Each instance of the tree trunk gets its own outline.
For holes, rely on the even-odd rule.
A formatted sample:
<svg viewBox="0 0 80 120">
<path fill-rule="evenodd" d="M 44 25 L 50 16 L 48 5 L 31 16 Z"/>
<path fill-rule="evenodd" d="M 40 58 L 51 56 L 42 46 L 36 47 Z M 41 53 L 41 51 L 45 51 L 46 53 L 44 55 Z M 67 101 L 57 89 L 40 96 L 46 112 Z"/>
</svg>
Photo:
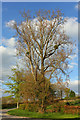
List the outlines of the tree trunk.
<svg viewBox="0 0 80 120">
<path fill-rule="evenodd" d="M 45 92 L 45 83 L 44 70 L 44 62 L 43 57 L 42 55 L 41 62 L 41 68 L 42 80 L 42 102 L 41 107 L 43 113 L 44 111 L 44 104 Z"/>
<path fill-rule="evenodd" d="M 42 102 L 41 109 L 43 113 L 44 111 L 44 100 L 42 98 Z"/>
<path fill-rule="evenodd" d="M 17 102 L 17 110 L 19 107 L 19 102 Z"/>
<path fill-rule="evenodd" d="M 62 98 L 62 89 L 61 91 L 61 100 Z"/>
</svg>

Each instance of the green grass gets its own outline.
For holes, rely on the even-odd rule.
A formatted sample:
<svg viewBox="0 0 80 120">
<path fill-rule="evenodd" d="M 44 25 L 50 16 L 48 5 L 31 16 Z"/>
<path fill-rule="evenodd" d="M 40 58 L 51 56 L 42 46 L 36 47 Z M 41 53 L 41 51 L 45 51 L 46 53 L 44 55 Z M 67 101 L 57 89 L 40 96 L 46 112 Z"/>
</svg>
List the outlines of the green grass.
<svg viewBox="0 0 80 120">
<path fill-rule="evenodd" d="M 45 113 L 43 114 L 35 112 L 29 112 L 25 110 L 17 109 L 9 111 L 8 110 L 8 114 L 13 115 L 26 117 L 35 118 L 48 118 L 55 119 L 53 118 L 58 119 L 71 118 L 80 118 L 80 116 L 79 116 L 75 114 L 76 115 L 69 114 L 55 113 Z"/>
</svg>

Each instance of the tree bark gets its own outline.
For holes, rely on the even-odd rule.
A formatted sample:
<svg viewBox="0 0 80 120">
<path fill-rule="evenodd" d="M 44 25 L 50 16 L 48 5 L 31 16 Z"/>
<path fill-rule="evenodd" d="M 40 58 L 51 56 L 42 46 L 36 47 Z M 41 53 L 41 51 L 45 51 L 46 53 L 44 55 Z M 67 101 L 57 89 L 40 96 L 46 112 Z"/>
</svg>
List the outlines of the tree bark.
<svg viewBox="0 0 80 120">
<path fill-rule="evenodd" d="M 62 93 L 63 93 L 61 89 L 61 100 L 62 98 Z"/>
<path fill-rule="evenodd" d="M 41 107 L 43 113 L 45 110 L 44 102 L 45 98 L 45 82 L 44 69 L 44 62 L 43 55 L 42 53 L 41 64 L 41 68 L 42 80 L 42 102 L 41 106 L 42 108 Z"/>
<path fill-rule="evenodd" d="M 17 102 L 17 110 L 19 107 L 19 102 Z"/>
</svg>

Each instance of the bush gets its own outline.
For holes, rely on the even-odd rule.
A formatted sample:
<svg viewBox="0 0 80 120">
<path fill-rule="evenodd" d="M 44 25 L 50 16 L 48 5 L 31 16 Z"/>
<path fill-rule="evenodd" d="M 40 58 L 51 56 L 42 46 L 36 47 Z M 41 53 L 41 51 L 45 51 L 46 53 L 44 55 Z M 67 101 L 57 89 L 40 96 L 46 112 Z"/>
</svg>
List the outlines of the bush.
<svg viewBox="0 0 80 120">
<path fill-rule="evenodd" d="M 20 104 L 19 107 L 19 109 L 25 110 L 26 106 L 26 104 Z"/>
<path fill-rule="evenodd" d="M 64 107 L 65 111 L 63 112 L 67 113 L 74 114 L 79 114 L 80 112 L 80 106 L 69 106 L 65 105 Z"/>
<path fill-rule="evenodd" d="M 46 112 L 62 112 L 63 114 L 64 110 L 64 103 L 60 102 L 56 102 L 58 103 L 54 103 L 54 104 L 49 106 L 46 108 Z"/>
<path fill-rule="evenodd" d="M 64 104 L 69 105 L 79 105 L 80 107 L 80 100 L 76 100 L 71 102 L 67 102 Z"/>
<path fill-rule="evenodd" d="M 7 104 L 2 104 L 2 109 L 5 109 L 16 108 L 17 104 L 16 106 L 16 103 L 11 103 Z"/>
<path fill-rule="evenodd" d="M 31 112 L 35 112 L 33 111 L 38 112 L 39 111 L 39 107 L 40 108 L 38 103 L 34 104 L 36 103 L 28 103 L 28 105 L 26 109 Z"/>
<path fill-rule="evenodd" d="M 49 107 L 48 105 L 46 109 L 52 109 L 53 107 L 51 104 Z"/>
<path fill-rule="evenodd" d="M 34 103 L 28 103 L 26 104 L 21 104 L 19 105 L 19 109 L 26 110 L 31 112 L 35 112 L 33 111 L 38 112 L 39 108 L 39 105 Z"/>
<path fill-rule="evenodd" d="M 64 110 L 64 103 L 63 102 L 59 102 L 56 104 L 57 108 L 57 112 L 63 112 Z"/>
<path fill-rule="evenodd" d="M 76 100 L 74 103 L 75 105 L 80 104 L 80 100 Z"/>
<path fill-rule="evenodd" d="M 66 105 L 70 105 L 70 102 L 66 102 Z"/>
<path fill-rule="evenodd" d="M 51 106 L 47 106 L 46 111 L 47 112 L 53 112 L 53 105 L 49 105 Z"/>
</svg>

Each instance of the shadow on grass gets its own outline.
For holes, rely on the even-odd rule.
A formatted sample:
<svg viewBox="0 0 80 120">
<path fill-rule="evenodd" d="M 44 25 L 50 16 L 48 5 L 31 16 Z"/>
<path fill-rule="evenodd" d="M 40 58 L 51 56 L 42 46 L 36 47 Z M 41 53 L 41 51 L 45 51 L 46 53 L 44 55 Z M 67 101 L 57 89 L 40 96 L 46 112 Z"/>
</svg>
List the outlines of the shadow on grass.
<svg viewBox="0 0 80 120">
<path fill-rule="evenodd" d="M 32 118 L 2 118 L 2 120 L 80 120 L 80 118 L 70 118 L 58 119 L 44 119 Z"/>
</svg>

